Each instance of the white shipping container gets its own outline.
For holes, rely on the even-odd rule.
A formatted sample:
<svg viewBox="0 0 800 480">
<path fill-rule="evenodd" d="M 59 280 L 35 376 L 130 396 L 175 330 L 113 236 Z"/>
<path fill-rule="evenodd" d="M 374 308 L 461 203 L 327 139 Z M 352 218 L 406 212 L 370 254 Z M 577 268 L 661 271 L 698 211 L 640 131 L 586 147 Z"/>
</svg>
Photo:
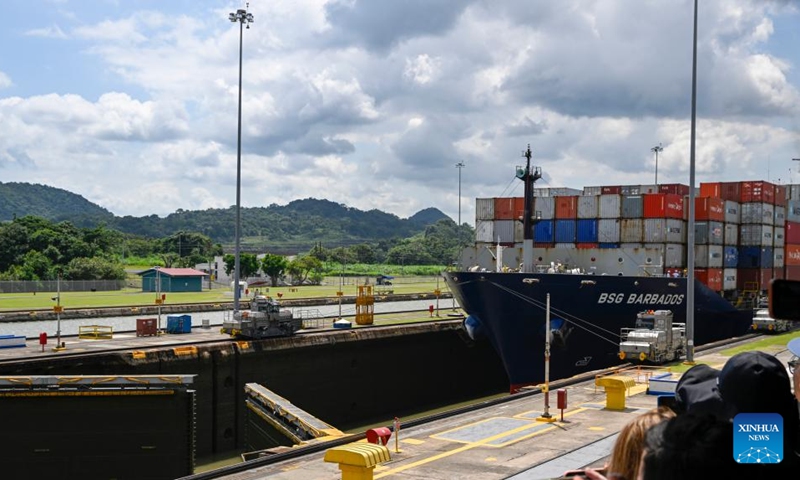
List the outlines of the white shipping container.
<svg viewBox="0 0 800 480">
<path fill-rule="evenodd" d="M 724 226 L 724 244 L 730 246 L 737 246 L 739 237 L 739 224 L 726 223 Z"/>
<path fill-rule="evenodd" d="M 784 256 L 785 254 L 785 248 L 775 248 L 774 251 L 773 268 L 784 268 L 785 264 Z"/>
<path fill-rule="evenodd" d="M 599 195 L 584 195 L 578 197 L 577 208 L 577 219 L 594 219 L 598 217 L 599 209 Z"/>
<path fill-rule="evenodd" d="M 589 196 L 598 195 L 602 194 L 602 187 L 598 186 L 594 186 L 592 187 L 584 187 L 583 191 L 583 195 Z"/>
<path fill-rule="evenodd" d="M 620 221 L 620 242 L 625 243 L 635 242 L 640 243 L 643 241 L 643 235 L 644 219 L 640 218 L 627 218 Z"/>
<path fill-rule="evenodd" d="M 564 249 L 575 249 L 577 244 L 573 243 L 555 243 L 554 246 L 555 248 Z"/>
<path fill-rule="evenodd" d="M 667 244 L 665 247 L 664 262 L 664 266 L 668 268 L 681 268 L 686 266 L 686 262 L 685 245 L 681 244 Z"/>
<path fill-rule="evenodd" d="M 524 241 L 524 226 L 523 222 L 519 221 L 514 221 L 514 243 L 520 243 Z"/>
<path fill-rule="evenodd" d="M 494 234 L 494 220 L 477 220 L 476 223 L 476 242 L 495 243 Z"/>
<path fill-rule="evenodd" d="M 774 227 L 773 236 L 773 246 L 778 247 L 783 247 L 785 244 L 785 227 Z"/>
<path fill-rule="evenodd" d="M 727 223 L 739 224 L 741 222 L 740 203 L 733 201 L 725 201 L 724 210 L 724 221 Z"/>
<path fill-rule="evenodd" d="M 695 264 L 697 268 L 721 268 L 723 265 L 723 247 L 720 245 L 695 245 Z"/>
<path fill-rule="evenodd" d="M 774 225 L 774 206 L 766 203 L 756 202 L 741 203 L 741 224 L 755 224 Z"/>
<path fill-rule="evenodd" d="M 644 219 L 644 226 L 643 241 L 646 243 L 681 243 L 686 241 L 685 221 L 679 219 Z"/>
<path fill-rule="evenodd" d="M 631 249 L 639 249 L 644 248 L 644 244 L 639 242 L 628 242 L 626 243 L 622 243 L 620 244 L 620 248 Z"/>
<path fill-rule="evenodd" d="M 552 187 L 550 188 L 534 188 L 533 193 L 534 197 L 544 197 L 567 196 L 575 196 L 580 195 L 584 192 L 581 190 L 565 187 Z"/>
<path fill-rule="evenodd" d="M 494 198 L 476 198 L 476 221 L 485 220 L 494 220 L 494 205 L 495 203 Z"/>
<path fill-rule="evenodd" d="M 639 186 L 639 194 L 655 193 L 659 193 L 659 190 L 657 185 L 651 185 L 645 184 Z"/>
<path fill-rule="evenodd" d="M 787 185 L 787 199 L 792 200 L 800 200 L 800 185 L 796 184 L 792 184 L 794 185 Z"/>
<path fill-rule="evenodd" d="M 513 243 L 515 238 L 514 233 L 514 223 L 519 223 L 514 220 L 495 220 L 494 227 L 494 236 L 495 240 L 501 243 Z"/>
<path fill-rule="evenodd" d="M 737 270 L 734 268 L 727 268 L 723 270 L 723 290 L 727 291 L 730 290 L 735 290 L 737 287 Z"/>
<path fill-rule="evenodd" d="M 773 225 L 778 226 L 784 226 L 786 219 L 786 208 L 781 206 L 774 206 L 774 220 Z"/>
<path fill-rule="evenodd" d="M 618 194 L 605 194 L 600 196 L 599 203 L 599 218 L 606 219 L 616 219 L 621 218 L 621 212 L 622 196 Z"/>
<path fill-rule="evenodd" d="M 600 219 L 598 222 L 598 242 L 603 243 L 620 243 L 620 219 Z"/>
<path fill-rule="evenodd" d="M 771 247 L 773 244 L 773 227 L 771 226 L 750 224 L 740 225 L 739 243 L 743 246 L 760 246 Z"/>
<path fill-rule="evenodd" d="M 786 211 L 786 220 L 792 222 L 800 223 L 800 199 L 792 199 L 787 202 Z"/>
<path fill-rule="evenodd" d="M 555 208 L 555 201 L 553 197 L 535 197 L 534 200 L 534 216 L 538 216 L 538 218 L 545 220 L 554 218 Z"/>
</svg>

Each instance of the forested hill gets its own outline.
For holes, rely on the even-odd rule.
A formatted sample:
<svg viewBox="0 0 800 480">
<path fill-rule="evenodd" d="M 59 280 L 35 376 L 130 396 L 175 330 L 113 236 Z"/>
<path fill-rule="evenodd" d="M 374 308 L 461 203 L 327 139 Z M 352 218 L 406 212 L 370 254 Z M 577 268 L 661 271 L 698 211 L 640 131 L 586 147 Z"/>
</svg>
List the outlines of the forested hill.
<svg viewBox="0 0 800 480">
<path fill-rule="evenodd" d="M 94 224 L 100 221 L 109 221 L 115 217 L 111 212 L 87 200 L 81 196 L 62 189 L 39 184 L 19 183 L 0 183 L 0 221 L 12 220 L 15 216 L 20 217 L 28 215 L 36 216 L 55 221 L 69 220 L 77 224 Z"/>
<path fill-rule="evenodd" d="M 288 252 L 307 250 L 319 241 L 328 246 L 341 246 L 393 238 L 406 238 L 423 231 L 426 226 L 446 217 L 439 209 L 427 208 L 407 219 L 377 210 L 363 211 L 330 201 L 309 198 L 293 201 L 283 207 L 275 204 L 266 207 L 242 208 L 242 245 L 245 250 L 261 250 L 268 245 L 272 251 L 281 250 Z M 216 243 L 230 244 L 235 239 L 235 207 L 197 211 L 178 210 L 164 218 L 153 215 L 142 217 L 118 217 L 78 195 L 52 187 L 19 183 L 0 183 L 0 221 L 33 214 L 54 221 L 68 220 L 80 227 L 91 228 L 102 222 L 108 227 L 124 232 L 153 238 L 168 236 L 180 231 L 198 232 L 207 235 Z"/>
</svg>

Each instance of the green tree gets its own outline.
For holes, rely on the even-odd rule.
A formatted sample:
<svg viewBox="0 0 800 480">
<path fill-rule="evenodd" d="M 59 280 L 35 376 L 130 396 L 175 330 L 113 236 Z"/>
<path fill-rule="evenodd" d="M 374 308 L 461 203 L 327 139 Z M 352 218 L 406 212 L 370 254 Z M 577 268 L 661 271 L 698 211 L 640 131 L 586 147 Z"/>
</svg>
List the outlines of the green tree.
<svg viewBox="0 0 800 480">
<path fill-rule="evenodd" d="M 246 278 L 256 275 L 261 267 L 256 255 L 245 253 L 240 253 L 240 279 L 244 280 Z M 234 270 L 235 266 L 235 255 L 231 254 L 227 254 L 223 256 L 225 267 L 224 267 L 226 274 L 230 276 Z"/>
<path fill-rule="evenodd" d="M 320 273 L 320 282 L 323 263 L 317 258 L 307 254 L 306 256 L 298 257 L 291 261 L 288 265 L 286 271 L 292 276 L 293 284 L 301 284 L 310 279 L 313 283 L 318 283 L 311 276 L 312 273 L 316 272 Z"/>
<path fill-rule="evenodd" d="M 267 253 L 262 260 L 262 269 L 266 275 L 270 277 L 272 286 L 276 288 L 279 279 L 287 268 L 289 263 L 285 257 L 278 255 Z"/>
<path fill-rule="evenodd" d="M 106 260 L 102 258 L 94 257 L 96 258 L 77 258 L 70 261 L 64 269 L 63 275 L 65 279 L 72 280 L 124 280 L 126 276 L 123 265 L 117 262 Z"/>
</svg>

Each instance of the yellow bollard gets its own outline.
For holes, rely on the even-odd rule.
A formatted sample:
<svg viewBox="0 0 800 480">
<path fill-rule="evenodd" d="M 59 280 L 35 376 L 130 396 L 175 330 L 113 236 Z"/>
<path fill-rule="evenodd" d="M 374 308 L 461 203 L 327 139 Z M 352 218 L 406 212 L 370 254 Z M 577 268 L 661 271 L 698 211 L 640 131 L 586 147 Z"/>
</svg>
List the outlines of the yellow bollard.
<svg viewBox="0 0 800 480">
<path fill-rule="evenodd" d="M 624 376 L 607 376 L 598 378 L 597 377 L 595 382 L 596 386 L 601 386 L 605 388 L 606 398 L 606 409 L 611 410 L 624 410 L 626 393 L 627 389 L 635 386 L 635 382 L 632 378 Z"/>
<path fill-rule="evenodd" d="M 342 472 L 342 480 L 372 480 L 375 466 L 383 462 L 390 461 L 391 459 L 389 451 L 385 446 L 368 443 L 352 443 L 347 445 L 332 448 L 326 451 L 323 461 L 334 463 L 338 463 L 339 467 Z"/>
</svg>

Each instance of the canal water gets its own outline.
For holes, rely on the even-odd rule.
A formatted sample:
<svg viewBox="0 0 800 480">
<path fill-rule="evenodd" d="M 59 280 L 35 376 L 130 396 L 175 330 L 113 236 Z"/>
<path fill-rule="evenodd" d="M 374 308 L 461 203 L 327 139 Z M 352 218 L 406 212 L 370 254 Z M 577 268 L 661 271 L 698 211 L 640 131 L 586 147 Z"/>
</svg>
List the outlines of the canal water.
<svg viewBox="0 0 800 480">
<path fill-rule="evenodd" d="M 60 325 L 62 336 L 76 336 L 80 326 L 100 325 L 112 327 L 114 332 L 136 332 L 136 318 L 156 318 L 152 315 L 140 316 L 132 316 L 99 317 L 91 318 L 62 319 Z M 0 335 L 23 335 L 29 338 L 37 338 L 41 332 L 45 332 L 52 337 L 57 334 L 57 320 L 32 320 L 24 322 L 0 322 Z M 406 311 L 427 310 L 430 305 L 436 305 L 435 300 L 415 300 L 411 301 L 385 302 L 375 302 L 373 311 L 378 314 Z M 308 319 L 334 317 L 339 316 L 339 305 L 326 305 L 324 306 L 298 307 L 287 308 L 296 316 Z M 187 312 L 191 317 L 193 327 L 203 327 L 203 320 L 208 320 L 209 326 L 221 326 L 226 315 L 230 315 L 230 311 L 207 311 L 203 312 Z M 342 304 L 340 314 L 344 317 L 351 317 L 355 315 L 355 304 Z M 439 300 L 439 307 L 442 311 L 451 310 L 457 303 L 450 299 Z M 161 328 L 166 328 L 167 322 L 167 314 L 161 314 Z"/>
</svg>

